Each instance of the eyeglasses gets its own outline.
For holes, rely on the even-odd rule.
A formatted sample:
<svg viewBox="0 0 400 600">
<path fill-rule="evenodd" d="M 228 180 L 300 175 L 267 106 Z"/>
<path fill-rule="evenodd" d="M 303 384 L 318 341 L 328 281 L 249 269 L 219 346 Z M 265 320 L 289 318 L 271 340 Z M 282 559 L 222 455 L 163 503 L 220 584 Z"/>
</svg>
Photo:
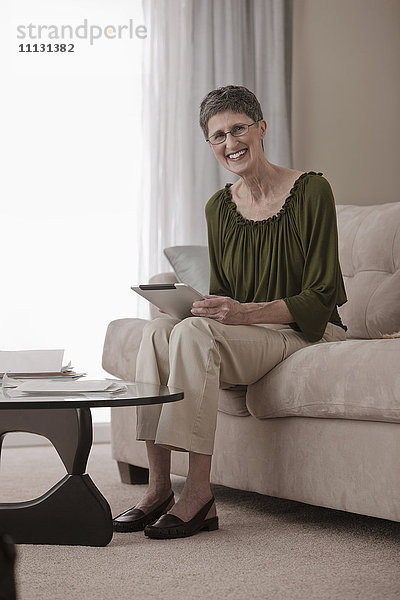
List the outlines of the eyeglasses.
<svg viewBox="0 0 400 600">
<path fill-rule="evenodd" d="M 253 125 L 258 123 L 260 121 L 256 121 L 250 124 L 238 124 L 234 125 L 230 131 L 225 132 L 219 131 L 211 136 L 204 141 L 209 142 L 213 145 L 217 145 L 225 142 L 228 132 L 234 137 L 240 137 L 248 133 L 249 128 Z"/>
</svg>

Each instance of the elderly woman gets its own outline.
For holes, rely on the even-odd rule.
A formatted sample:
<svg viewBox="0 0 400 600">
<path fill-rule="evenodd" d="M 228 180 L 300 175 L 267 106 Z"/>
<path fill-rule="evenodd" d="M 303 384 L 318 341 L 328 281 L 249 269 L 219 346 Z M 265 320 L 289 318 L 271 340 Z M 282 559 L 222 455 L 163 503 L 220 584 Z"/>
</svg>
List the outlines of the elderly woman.
<svg viewBox="0 0 400 600">
<path fill-rule="evenodd" d="M 202 301 L 193 303 L 192 317 L 180 321 L 167 317 L 153 320 L 145 326 L 137 361 L 136 379 L 184 389 L 184 401 L 138 408 L 137 439 L 146 440 L 150 471 L 148 491 L 135 507 L 113 519 L 116 531 L 145 531 L 145 535 L 154 538 L 186 537 L 205 530 L 218 529 L 215 501 L 210 486 L 210 471 L 216 424 L 219 387 L 252 384 L 297 350 L 313 344 L 343 340 L 347 328 L 342 324 L 337 308 L 347 301 L 338 256 L 337 231 L 335 204 L 330 185 L 320 173 L 298 171 L 270 163 L 264 156 L 263 141 L 267 134 L 267 126 L 258 101 L 252 92 L 242 86 L 227 86 L 210 92 L 201 103 L 200 124 L 210 148 L 222 166 L 239 177 L 233 185 L 229 183 L 211 197 L 206 207 L 210 264 L 210 294 Z M 170 450 L 189 452 L 189 471 L 182 493 L 175 504 L 170 479 Z"/>
</svg>

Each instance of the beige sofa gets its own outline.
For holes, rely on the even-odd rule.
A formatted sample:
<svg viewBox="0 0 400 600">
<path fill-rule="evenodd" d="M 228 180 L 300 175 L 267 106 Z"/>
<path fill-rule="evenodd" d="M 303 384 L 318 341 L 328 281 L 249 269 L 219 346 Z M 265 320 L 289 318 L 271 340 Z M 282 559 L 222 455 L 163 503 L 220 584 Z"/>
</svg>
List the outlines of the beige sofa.
<svg viewBox="0 0 400 600">
<path fill-rule="evenodd" d="M 253 385 L 220 391 L 216 438 L 212 466 L 212 482 L 239 489 L 382 518 L 400 521 L 400 338 L 385 339 L 380 336 L 400 330 L 400 202 L 374 206 L 337 206 L 340 259 L 349 301 L 339 309 L 342 320 L 348 327 L 347 340 L 303 348 L 289 357 Z M 113 456 L 118 462 L 123 481 L 145 482 L 147 461 L 144 443 L 135 441 L 135 408 L 119 408 L 112 411 L 112 440 Z M 104 346 L 103 368 L 113 375 L 126 379 L 134 378 L 136 357 L 145 320 L 128 318 L 109 323 Z M 172 472 L 184 476 L 187 471 L 187 453 L 173 452 Z M 160 281 L 177 281 L 175 273 L 167 273 L 152 279 Z"/>
</svg>

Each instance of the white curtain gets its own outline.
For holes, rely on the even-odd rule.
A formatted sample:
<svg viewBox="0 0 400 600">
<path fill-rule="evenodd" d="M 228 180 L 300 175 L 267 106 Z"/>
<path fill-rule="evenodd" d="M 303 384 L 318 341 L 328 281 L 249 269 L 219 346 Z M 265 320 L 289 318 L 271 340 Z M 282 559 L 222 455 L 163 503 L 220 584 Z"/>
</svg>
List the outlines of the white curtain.
<svg viewBox="0 0 400 600">
<path fill-rule="evenodd" d="M 140 252 L 138 256 L 142 283 L 155 273 L 170 269 L 162 253 L 164 246 L 207 243 L 204 207 L 210 196 L 227 182 L 235 180 L 234 176 L 220 167 L 205 141 L 198 123 L 199 106 L 202 99 L 211 89 L 228 84 L 244 85 L 253 91 L 260 101 L 269 128 L 264 145 L 266 156 L 271 162 L 291 167 L 290 116 L 291 42 L 291 0 L 143 0 L 143 7 L 148 36 L 144 50 L 143 87 L 143 121 L 144 131 L 142 180 L 140 190 L 142 206 Z"/>
</svg>

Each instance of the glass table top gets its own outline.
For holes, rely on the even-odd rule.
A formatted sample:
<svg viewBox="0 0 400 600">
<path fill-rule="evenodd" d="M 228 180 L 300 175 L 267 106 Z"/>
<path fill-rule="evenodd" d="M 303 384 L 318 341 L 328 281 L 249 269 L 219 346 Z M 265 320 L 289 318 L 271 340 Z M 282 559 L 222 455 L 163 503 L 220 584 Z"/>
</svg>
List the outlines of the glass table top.
<svg viewBox="0 0 400 600">
<path fill-rule="evenodd" d="M 129 382 L 116 379 L 110 379 L 106 381 L 126 384 L 126 390 L 117 392 L 102 391 L 98 392 L 74 392 L 60 393 L 48 392 L 32 393 L 20 392 L 15 388 L 0 388 L 0 409 L 40 409 L 101 407 L 135 406 L 139 405 L 158 404 L 177 401 L 183 399 L 184 395 L 182 390 L 166 386 L 140 382 Z"/>
</svg>

